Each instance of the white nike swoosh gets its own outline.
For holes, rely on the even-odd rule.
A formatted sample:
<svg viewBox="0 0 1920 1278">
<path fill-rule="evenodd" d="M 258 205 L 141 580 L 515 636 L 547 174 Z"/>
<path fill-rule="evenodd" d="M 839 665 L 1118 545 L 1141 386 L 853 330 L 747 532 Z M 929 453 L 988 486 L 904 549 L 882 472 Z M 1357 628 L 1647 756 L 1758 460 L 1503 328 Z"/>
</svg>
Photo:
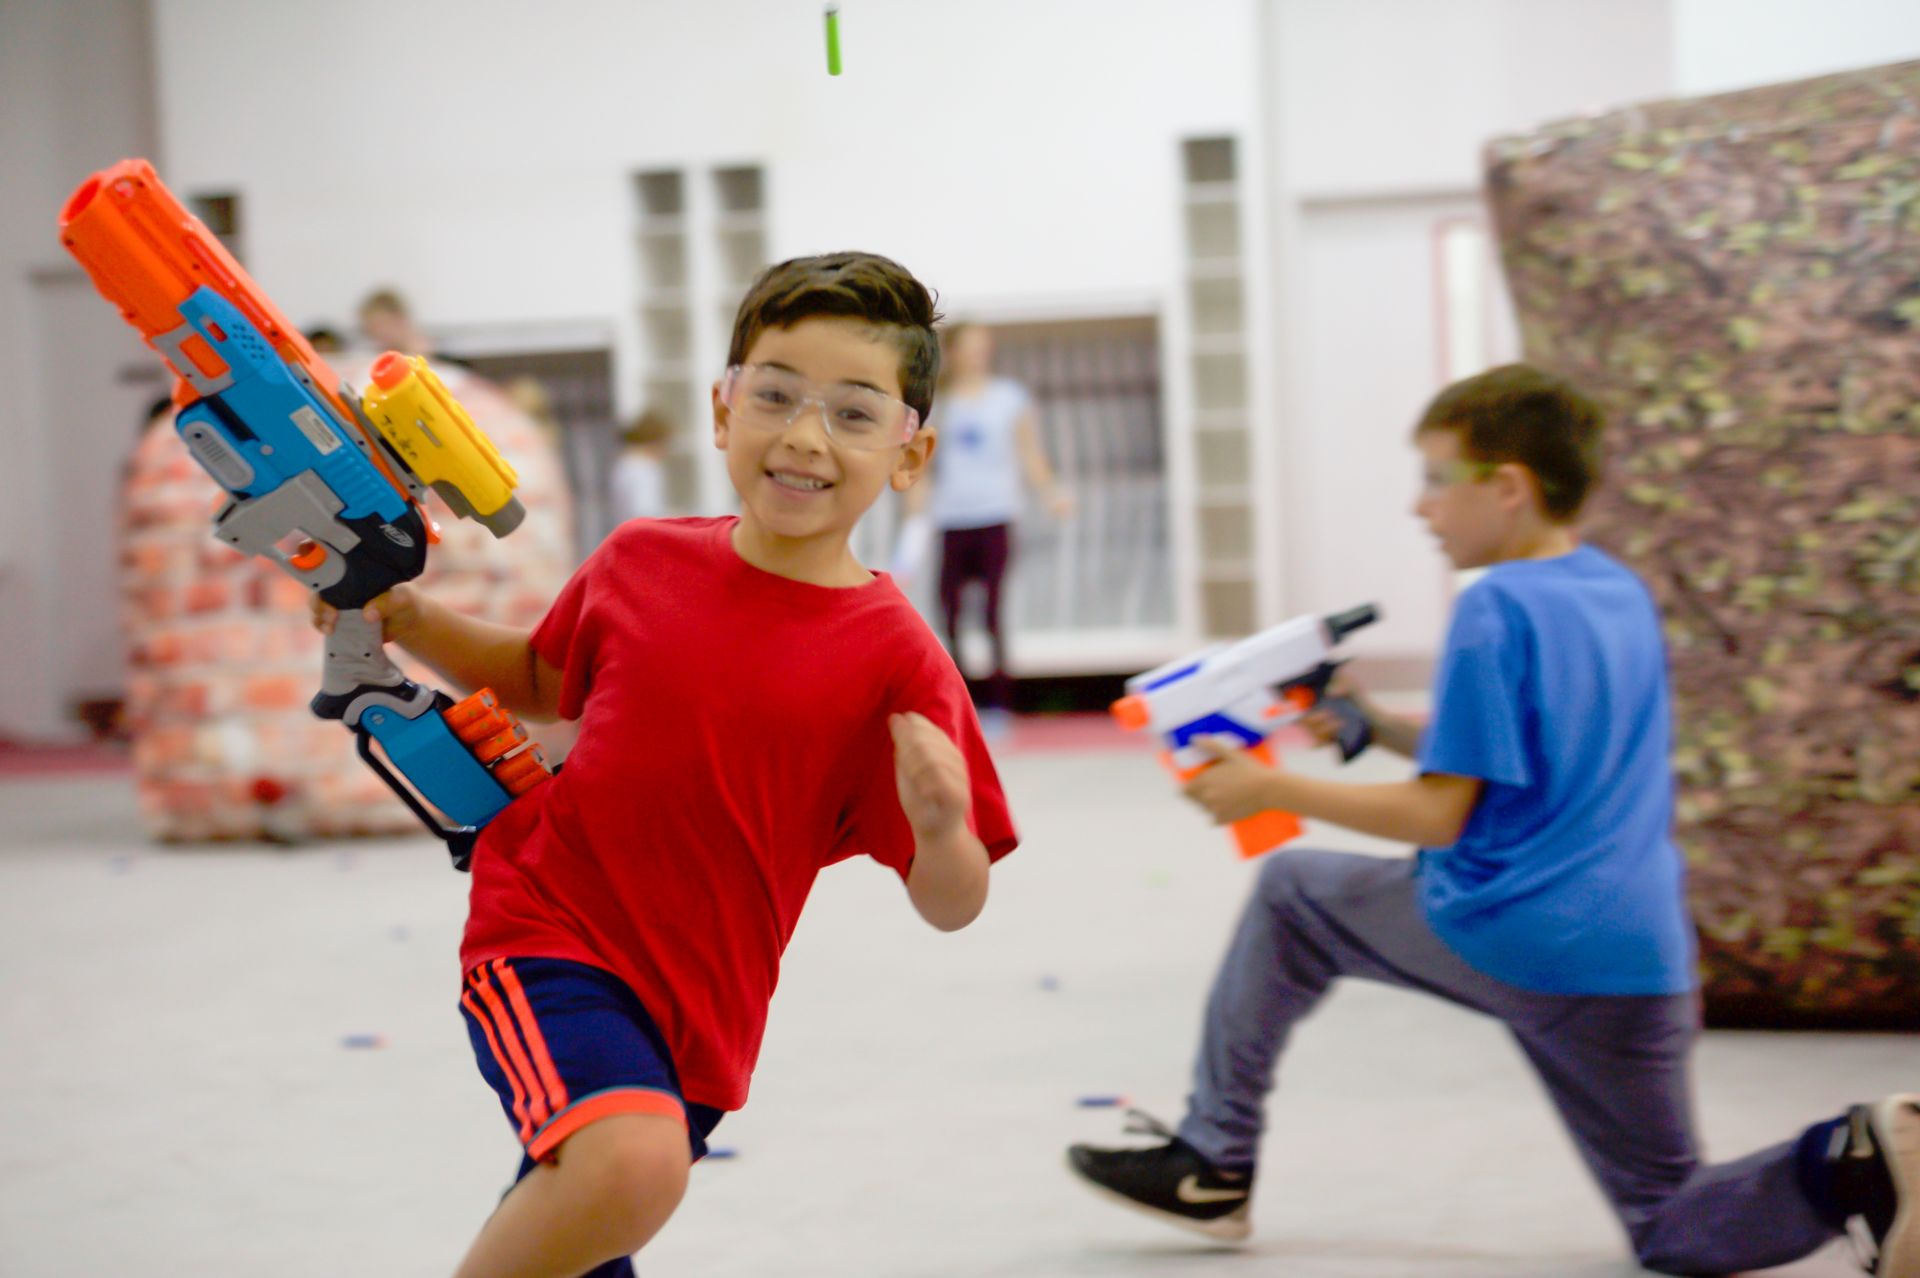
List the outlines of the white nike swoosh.
<svg viewBox="0 0 1920 1278">
<path fill-rule="evenodd" d="M 1213 1190 L 1200 1188 L 1197 1175 L 1189 1174 L 1179 1184 L 1176 1190 L 1176 1196 L 1180 1201 L 1191 1204 L 1206 1204 L 1247 1198 L 1249 1191 L 1245 1189 L 1233 1190 Z"/>
</svg>

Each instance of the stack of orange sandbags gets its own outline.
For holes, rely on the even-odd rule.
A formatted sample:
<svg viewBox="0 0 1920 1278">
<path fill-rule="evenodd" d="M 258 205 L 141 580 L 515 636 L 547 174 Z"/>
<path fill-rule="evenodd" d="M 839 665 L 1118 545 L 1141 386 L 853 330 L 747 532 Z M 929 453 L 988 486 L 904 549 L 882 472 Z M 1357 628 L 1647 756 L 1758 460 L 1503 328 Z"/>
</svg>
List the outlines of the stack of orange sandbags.
<svg viewBox="0 0 1920 1278">
<path fill-rule="evenodd" d="M 357 756 L 345 728 L 313 717 L 306 704 L 319 685 L 323 640 L 310 626 L 307 591 L 264 560 L 243 558 L 212 538 L 209 514 L 224 494 L 193 462 L 169 424 L 148 430 L 132 458 L 124 499 L 123 575 L 129 659 L 127 715 L 142 813 L 153 837 L 170 841 L 406 834 L 422 827 Z M 540 618 L 573 567 L 570 502 L 556 442 L 489 383 L 437 365 L 453 392 L 519 473 L 526 521 L 506 539 L 497 539 L 475 522 L 458 520 L 431 494 L 428 509 L 440 526 L 443 541 L 431 549 L 421 585 L 455 607 L 493 620 L 530 625 Z M 553 758 L 565 739 L 529 724 Z M 438 677 L 403 659 L 410 676 L 437 685 Z M 342 364 L 340 370 L 358 386 L 366 369 Z"/>
</svg>

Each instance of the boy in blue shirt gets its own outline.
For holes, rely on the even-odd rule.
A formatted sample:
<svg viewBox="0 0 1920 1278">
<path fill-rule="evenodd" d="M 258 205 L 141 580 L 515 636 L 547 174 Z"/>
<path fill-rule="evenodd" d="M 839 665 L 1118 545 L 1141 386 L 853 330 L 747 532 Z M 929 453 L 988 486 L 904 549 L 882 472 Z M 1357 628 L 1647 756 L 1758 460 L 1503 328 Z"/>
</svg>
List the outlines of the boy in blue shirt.
<svg viewBox="0 0 1920 1278">
<path fill-rule="evenodd" d="M 1647 1268 L 1671 1274 L 1721 1274 L 1785 1264 L 1851 1229 L 1878 1278 L 1920 1278 L 1920 1095 L 1888 1096 L 1730 1164 L 1702 1166 L 1692 1130 L 1686 1063 L 1697 1025 L 1692 935 L 1671 828 L 1670 717 L 1659 617 L 1643 585 L 1624 567 L 1578 538 L 1573 523 L 1600 470 L 1601 412 L 1564 382 L 1516 364 L 1455 383 L 1430 404 L 1414 432 L 1427 478 L 1417 509 L 1456 568 L 1489 570 L 1459 597 L 1435 680 L 1428 731 L 1363 704 L 1375 743 L 1418 760 L 1417 778 L 1379 786 L 1320 781 L 1265 769 L 1223 745 L 1186 793 L 1222 823 L 1280 808 L 1421 847 L 1415 860 L 1291 850 L 1268 858 L 1211 994 L 1188 1113 L 1177 1132 L 1149 1124 L 1166 1142 L 1146 1149 L 1071 1148 L 1072 1170 L 1130 1206 L 1217 1238 L 1244 1239 L 1265 1095 L 1288 1034 L 1342 975 L 1425 991 L 1503 1020 L 1529 1058 Z"/>
</svg>

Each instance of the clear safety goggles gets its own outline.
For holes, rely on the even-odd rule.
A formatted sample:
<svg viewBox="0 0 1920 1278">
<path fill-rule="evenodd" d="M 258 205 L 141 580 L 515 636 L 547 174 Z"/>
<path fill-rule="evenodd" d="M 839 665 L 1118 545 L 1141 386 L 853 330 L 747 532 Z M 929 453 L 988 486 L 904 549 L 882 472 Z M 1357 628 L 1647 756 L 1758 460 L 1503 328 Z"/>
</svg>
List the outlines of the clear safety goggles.
<svg viewBox="0 0 1920 1278">
<path fill-rule="evenodd" d="M 769 432 L 787 429 L 809 408 L 819 410 L 828 437 L 837 445 L 861 451 L 879 451 L 906 444 L 921 424 L 917 411 L 901 400 L 868 387 L 844 384 L 821 388 L 788 369 L 769 365 L 747 364 L 728 367 L 721 385 L 721 397 L 735 422 L 747 428 Z"/>
</svg>

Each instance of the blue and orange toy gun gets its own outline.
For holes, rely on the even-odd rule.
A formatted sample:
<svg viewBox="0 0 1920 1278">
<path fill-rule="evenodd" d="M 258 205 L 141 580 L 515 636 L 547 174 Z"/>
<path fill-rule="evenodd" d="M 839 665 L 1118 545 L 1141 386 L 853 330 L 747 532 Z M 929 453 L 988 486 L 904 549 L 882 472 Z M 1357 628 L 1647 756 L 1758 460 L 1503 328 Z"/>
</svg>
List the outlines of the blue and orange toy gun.
<svg viewBox="0 0 1920 1278">
<path fill-rule="evenodd" d="M 1268 738 L 1319 704 L 1334 713 L 1339 724 L 1338 744 L 1344 763 L 1367 747 L 1368 731 L 1364 715 L 1348 698 L 1326 698 L 1326 689 L 1341 663 L 1333 657 L 1333 649 L 1346 635 L 1376 621 L 1379 613 L 1373 605 L 1363 605 L 1331 617 L 1299 617 L 1240 641 L 1219 644 L 1128 679 L 1125 696 L 1111 707 L 1114 717 L 1128 730 L 1150 729 L 1162 738 L 1166 765 L 1183 783 L 1213 763 L 1195 744 L 1196 739 L 1217 736 L 1237 740 L 1261 765 L 1277 766 Z M 1302 826 L 1297 814 L 1269 810 L 1232 825 L 1232 834 L 1242 857 L 1257 857 L 1299 836 Z"/>
<path fill-rule="evenodd" d="M 386 352 L 372 368 L 373 387 L 356 397 L 208 229 L 175 198 L 146 161 L 132 158 L 91 176 L 71 195 L 60 216 L 61 239 L 104 295 L 176 373 L 176 428 L 195 459 L 230 495 L 212 518 L 215 536 L 244 554 L 263 556 L 339 610 L 312 711 L 352 730 L 360 756 L 448 848 L 456 869 L 466 870 L 479 827 L 551 773 L 523 726 L 484 688 L 460 702 L 407 678 L 385 655 L 379 622 L 367 622 L 360 609 L 376 596 L 419 575 L 437 531 L 420 503 L 431 485 L 459 516 L 474 518 L 499 537 L 513 531 L 525 514 L 513 491 L 518 478 L 422 359 Z"/>
</svg>

